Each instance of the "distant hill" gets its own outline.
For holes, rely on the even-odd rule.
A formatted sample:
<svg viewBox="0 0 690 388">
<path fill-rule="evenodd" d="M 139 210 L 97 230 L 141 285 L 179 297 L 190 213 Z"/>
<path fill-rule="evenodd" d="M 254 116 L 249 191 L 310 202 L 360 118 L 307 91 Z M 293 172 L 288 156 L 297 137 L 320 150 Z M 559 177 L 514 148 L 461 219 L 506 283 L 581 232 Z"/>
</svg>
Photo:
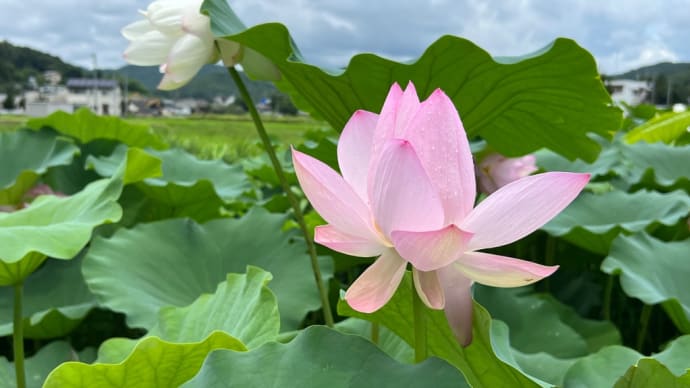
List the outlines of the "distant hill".
<svg viewBox="0 0 690 388">
<path fill-rule="evenodd" d="M 206 65 L 200 72 L 189 84 L 177 90 L 166 92 L 155 89 L 162 76 L 159 72 L 157 66 L 151 67 L 144 67 L 128 65 L 115 70 L 99 69 L 98 74 L 99 78 L 116 79 L 123 85 L 126 80 L 129 84 L 128 91 L 136 91 L 147 94 L 171 98 L 185 98 L 190 97 L 210 100 L 217 96 L 238 95 L 237 91 L 226 69 L 222 66 Z M 63 84 L 68 78 L 93 77 L 93 71 L 64 62 L 59 58 L 28 47 L 16 46 L 6 41 L 0 41 L 0 93 L 6 93 L 11 87 L 17 92 L 28 87 L 28 78 L 34 76 L 39 83 L 43 84 L 43 71 L 54 70 L 62 74 Z M 249 91 L 255 101 L 275 95 L 280 93 L 272 83 L 252 81 L 240 73 L 247 85 Z"/>
<path fill-rule="evenodd" d="M 25 86 L 29 77 L 33 76 L 40 82 L 43 76 L 43 72 L 50 70 L 54 70 L 63 74 L 63 78 L 76 77 L 82 77 L 86 73 L 85 69 L 64 62 L 59 58 L 27 47 L 15 46 L 6 41 L 0 41 L 0 92 L 4 92 L 10 87 L 20 86 L 20 88 Z"/>
<path fill-rule="evenodd" d="M 676 102 L 688 103 L 690 96 L 690 63 L 674 63 L 665 62 L 657 64 L 643 67 L 620 74 L 607 77 L 611 79 L 624 79 L 647 80 L 654 81 L 653 103 L 657 104 L 666 104 L 668 99 L 668 103 L 678 103 Z"/>
<path fill-rule="evenodd" d="M 153 94 L 163 97 L 174 98 L 183 98 L 190 97 L 210 100 L 217 96 L 238 95 L 237 89 L 231 79 L 226 68 L 216 65 L 205 65 L 191 82 L 179 89 L 171 91 L 161 91 L 156 88 L 162 77 L 157 66 L 147 67 L 128 65 L 114 71 L 121 76 L 136 80 L 149 90 Z M 240 73 L 253 99 L 257 101 L 280 93 L 272 83 L 263 81 L 251 81 L 244 74 Z"/>
</svg>

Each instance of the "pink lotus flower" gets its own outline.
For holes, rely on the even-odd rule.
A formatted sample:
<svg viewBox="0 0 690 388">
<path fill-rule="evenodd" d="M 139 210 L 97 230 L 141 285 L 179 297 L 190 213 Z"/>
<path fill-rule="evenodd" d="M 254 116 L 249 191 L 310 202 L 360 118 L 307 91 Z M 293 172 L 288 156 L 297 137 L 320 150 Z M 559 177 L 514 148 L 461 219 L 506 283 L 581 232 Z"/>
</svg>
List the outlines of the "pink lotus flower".
<svg viewBox="0 0 690 388">
<path fill-rule="evenodd" d="M 367 313 L 378 310 L 390 299 L 402 279 L 407 263 L 411 263 L 415 288 L 426 305 L 434 309 L 444 309 L 449 322 L 461 343 L 468 344 L 471 338 L 472 281 L 498 287 L 513 287 L 527 285 L 552 274 L 557 268 L 478 251 L 511 243 L 531 233 L 551 219 L 571 202 L 588 182 L 589 174 L 563 173 L 546 173 L 524 178 L 504 186 L 474 208 L 476 189 L 474 166 L 465 131 L 452 101 L 438 88 L 424 103 L 419 101 L 414 86 L 410 83 L 404 93 L 396 83 L 392 86 L 379 115 L 362 110 L 355 112 L 343 130 L 336 150 L 342 176 L 320 161 L 294 150 L 292 154 L 297 177 L 308 199 L 328 224 L 316 228 L 315 241 L 336 251 L 360 257 L 379 256 L 348 289 L 345 298 L 353 309 Z"/>
<path fill-rule="evenodd" d="M 478 166 L 477 171 L 480 190 L 486 194 L 490 194 L 509 183 L 529 175 L 538 170 L 536 163 L 536 159 L 534 155 L 528 155 L 517 158 L 508 158 L 497 153 L 493 153 L 486 156 Z"/>
</svg>

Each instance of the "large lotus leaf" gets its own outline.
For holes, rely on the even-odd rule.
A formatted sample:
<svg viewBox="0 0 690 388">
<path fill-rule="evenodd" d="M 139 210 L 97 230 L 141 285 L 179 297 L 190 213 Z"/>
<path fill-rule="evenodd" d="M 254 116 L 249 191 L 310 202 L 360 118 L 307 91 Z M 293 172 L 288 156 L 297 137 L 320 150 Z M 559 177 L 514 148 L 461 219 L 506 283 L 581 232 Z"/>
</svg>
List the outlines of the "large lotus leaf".
<svg viewBox="0 0 690 388">
<path fill-rule="evenodd" d="M 563 378 L 568 369 L 573 365 L 577 358 L 561 359 L 544 352 L 527 354 L 510 346 L 510 332 L 508 327 L 503 321 L 497 320 L 493 320 L 491 326 L 491 343 L 494 351 L 501 360 L 528 375 L 537 383 L 543 387 L 562 386 L 563 382 Z"/>
<path fill-rule="evenodd" d="M 599 176 L 605 176 L 612 172 L 615 172 L 620 166 L 622 155 L 618 141 L 611 142 L 600 139 L 602 150 L 598 157 L 594 162 L 590 163 L 580 160 L 571 161 L 564 157 L 552 151 L 545 149 L 540 150 L 534 153 L 537 159 L 537 165 L 545 171 L 561 171 L 570 172 L 589 173 L 593 179 Z"/>
<path fill-rule="evenodd" d="M 177 387 L 197 374 L 209 352 L 216 349 L 230 349 L 241 351 L 247 350 L 240 341 L 223 332 L 216 331 L 202 341 L 186 343 L 173 343 L 161 340 L 157 337 L 149 337 L 138 343 L 130 355 L 123 362 L 115 364 L 68 362 L 61 365 L 52 371 L 45 381 L 44 388 L 83 387 L 124 388 Z"/>
<path fill-rule="evenodd" d="M 277 338 L 279 331 L 280 320 L 276 298 L 266 285 L 271 278 L 270 274 L 258 268 L 249 266 L 246 274 L 228 274 L 226 281 L 221 283 L 214 294 L 204 294 L 187 307 L 165 307 L 160 310 L 157 324 L 146 334 L 169 342 L 180 343 L 199 342 L 216 330 L 232 335 L 250 349 Z M 106 341 L 99 350 L 98 362 L 111 363 L 120 363 L 140 341 L 119 338 Z"/>
<path fill-rule="evenodd" d="M 688 127 L 690 127 L 690 112 L 675 113 L 670 112 L 655 117 L 630 131 L 624 137 L 625 141 L 629 143 L 635 143 L 641 140 L 651 143 L 661 141 L 665 143 L 671 143 L 687 132 Z"/>
<path fill-rule="evenodd" d="M 628 169 L 624 177 L 630 184 L 635 184 L 643 180 L 646 175 L 651 175 L 653 181 L 660 186 L 665 187 L 680 185 L 684 188 L 690 190 L 690 151 L 690 145 L 684 146 L 672 146 L 660 142 L 651 144 L 644 142 L 639 142 L 622 148 L 623 158 Z"/>
<path fill-rule="evenodd" d="M 221 160 L 208 161 L 199 159 L 192 155 L 180 149 L 174 149 L 159 151 L 150 149 L 146 152 L 159 159 L 162 164 L 162 174 L 145 180 L 136 186 L 149 201 L 140 211 L 146 211 L 150 214 L 166 214 L 172 217 L 190 217 L 200 221 L 218 217 L 219 210 L 223 203 L 234 201 L 249 188 L 249 182 L 240 165 L 229 165 Z M 94 169 L 102 176 L 110 176 L 121 162 L 126 152 L 126 146 L 119 146 L 110 156 L 97 158 L 91 156 L 87 161 L 87 166 Z"/>
<path fill-rule="evenodd" d="M 53 338 L 63 336 L 70 332 L 92 308 L 96 306 L 95 298 L 88 289 L 81 274 L 82 259 L 79 257 L 71 261 L 50 260 L 39 270 L 28 277 L 24 285 L 23 302 L 24 328 L 24 336 L 28 338 Z M 13 331 L 12 313 L 13 309 L 12 300 L 12 288 L 2 287 L 0 291 L 0 335 L 10 335 Z"/>
<path fill-rule="evenodd" d="M 156 321 L 158 310 L 165 306 L 184 306 L 190 304 L 201 294 L 213 292 L 229 272 L 244 272 L 246 265 L 256 265 L 273 273 L 271 289 L 276 295 L 281 313 L 281 329 L 286 330 L 297 329 L 307 312 L 319 308 L 320 302 L 303 240 L 280 231 L 286 216 L 271 214 L 257 207 L 240 219 L 219 219 L 200 225 L 191 220 L 174 219 L 139 225 L 129 230 L 119 230 L 110 238 L 95 238 L 87 254 L 82 268 L 86 282 L 102 303 L 114 310 L 126 313 L 130 326 L 150 328 Z M 332 271 L 330 260 L 321 262 L 324 276 L 329 278 Z"/>
<path fill-rule="evenodd" d="M 308 328 L 287 344 L 269 343 L 248 352 L 238 352 L 221 350 L 210 353 L 198 375 L 183 386 L 188 388 L 195 387 L 363 387 L 461 387 L 468 386 L 459 372 L 442 360 L 431 358 L 419 364 L 409 365 L 401 364 L 392 359 L 370 342 L 358 336 L 342 334 L 325 327 L 313 326 Z"/>
<path fill-rule="evenodd" d="M 624 375 L 629 368 L 643 359 L 643 355 L 629 348 L 621 346 L 610 346 L 602 349 L 598 352 L 578 360 L 567 372 L 564 379 L 564 387 L 611 387 Z M 683 336 L 676 339 L 663 351 L 650 357 L 662 364 L 675 376 L 682 376 L 690 366 L 690 336 Z M 664 386 L 656 384 L 652 386 Z"/>
<path fill-rule="evenodd" d="M 128 151 L 126 159 L 111 178 L 93 182 L 77 193 L 68 197 L 40 196 L 24 209 L 10 213 L 0 213 L 0 241 L 4 242 L 0 247 L 0 285 L 14 284 L 22 280 L 32 272 L 45 260 L 46 256 L 58 259 L 73 259 L 89 241 L 94 228 L 105 223 L 118 221 L 122 215 L 122 209 L 117 201 L 123 189 L 123 178 L 126 174 L 127 166 L 134 161 L 140 162 L 150 157 L 137 148 Z M 156 173 L 155 164 L 143 163 L 150 168 L 138 171 L 137 175 L 142 178 L 148 173 Z"/>
<path fill-rule="evenodd" d="M 496 288 L 477 285 L 474 291 L 475 299 L 490 312 L 493 318 L 504 321 L 510 328 L 510 343 L 512 347 L 524 353 L 533 353 L 544 352 L 556 357 L 565 359 L 583 356 L 596 351 L 604 346 L 620 344 L 620 335 L 614 325 L 609 322 L 591 320 L 582 318 L 571 308 L 561 303 L 548 294 L 535 294 L 531 287 L 515 288 Z"/>
<path fill-rule="evenodd" d="M 411 64 L 394 62 L 371 54 L 361 54 L 352 58 L 344 71 L 327 71 L 304 62 L 285 26 L 277 23 L 264 24 L 245 30 L 241 24 L 226 22 L 232 12 L 225 0 L 205 0 L 201 9 L 210 15 L 212 32 L 218 37 L 226 37 L 256 51 L 271 60 L 279 69 L 283 79 L 276 84 L 289 93 L 297 105 L 322 117 L 339 131 L 357 108 L 378 112 L 392 83 L 397 82 L 404 86 L 411 80 L 416 86 L 421 98 L 426 98 L 435 88 L 441 88 L 453 99 L 469 136 L 481 135 L 498 151 L 507 155 L 521 155 L 546 147 L 571 159 L 580 158 L 592 162 L 599 152 L 600 146 L 585 134 L 589 130 L 608 138 L 619 126 L 622 118 L 620 110 L 614 107 L 599 77 L 595 62 L 590 54 L 570 39 L 558 39 L 540 51 L 523 57 L 492 59 L 488 53 L 467 40 L 446 35 L 432 44 L 418 60 Z"/>
<path fill-rule="evenodd" d="M 582 318 L 571 308 L 562 304 L 548 294 L 535 294 L 530 287 L 501 289 L 477 285 L 474 293 L 477 301 L 487 308 L 494 318 L 491 330 L 491 339 L 494 350 L 501 359 L 547 385 L 562 385 L 563 377 L 570 366 L 579 358 L 587 355 L 607 345 L 620 344 L 620 336 L 615 326 L 608 322 L 595 321 Z"/>
<path fill-rule="evenodd" d="M 597 253 L 606 254 L 613 239 L 623 231 L 630 232 L 637 232 L 645 230 L 649 226 L 655 224 L 673 225 L 680 219 L 686 216 L 690 210 L 690 199 L 686 193 L 681 190 L 663 194 L 656 192 L 643 190 L 631 194 L 617 190 L 601 194 L 583 193 L 562 212 L 542 228 L 549 233 L 556 236 L 561 236 L 567 240 L 581 247 Z"/>
<path fill-rule="evenodd" d="M 48 344 L 43 347 L 32 357 L 25 360 L 25 364 L 26 384 L 27 388 L 40 388 L 49 373 L 55 368 L 63 362 L 72 361 L 79 359 L 81 355 L 74 351 L 67 342 L 61 341 L 56 341 Z M 14 364 L 9 362 L 4 358 L 0 358 L 0 388 L 16 388 L 16 378 Z"/>
<path fill-rule="evenodd" d="M 656 387 L 677 388 L 686 388 L 690 386 L 690 372 L 686 372 L 683 376 L 678 377 L 674 375 L 662 364 L 654 359 L 642 359 L 635 365 L 630 367 L 624 376 L 619 379 L 614 386 L 614 388 L 642 388 L 656 386 Z"/>
<path fill-rule="evenodd" d="M 644 233 L 631 236 L 620 236 L 613 243 L 609 255 L 601 264 L 602 271 L 611 274 L 620 274 L 621 286 L 626 294 L 639 299 L 649 305 L 661 303 L 678 328 L 685 333 L 690 333 L 690 295 L 687 291 L 688 279 L 690 279 L 690 262 L 687 257 L 690 250 L 690 239 L 674 242 L 666 242 L 658 240 Z"/>
<path fill-rule="evenodd" d="M 37 130 L 46 127 L 51 128 L 58 132 L 75 138 L 82 143 L 87 143 L 97 139 L 111 139 L 134 147 L 150 147 L 158 149 L 166 148 L 167 144 L 146 125 L 134 124 L 114 116 L 100 116 L 93 113 L 87 108 L 82 108 L 73 114 L 69 114 L 62 111 L 57 111 L 46 117 L 30 119 L 27 123 L 27 127 Z"/>
<path fill-rule="evenodd" d="M 45 173 L 51 167 L 70 164 L 75 154 L 79 154 L 79 148 L 71 142 L 48 132 L 22 131 L 6 132 L 0 133 L 0 157 L 2 161 L 0 165 L 0 204 L 14 204 L 19 202 L 22 196 L 33 184 L 40 175 Z"/>
<path fill-rule="evenodd" d="M 414 362 L 414 352 L 411 346 L 398 336 L 384 326 L 379 325 L 378 329 L 379 333 L 376 345 L 388 355 L 398 361 L 410 364 Z M 349 318 L 335 324 L 335 328 L 339 331 L 348 334 L 353 334 L 358 335 L 373 341 L 372 336 L 372 329 L 373 323 L 357 318 Z"/>
<path fill-rule="evenodd" d="M 510 386 L 515 387 L 533 387 L 538 385 L 518 370 L 498 358 L 493 349 L 490 336 L 491 330 L 491 318 L 486 310 L 478 304 L 474 302 L 473 315 L 473 341 L 466 349 L 460 346 L 450 328 L 443 311 L 425 309 L 425 314 L 427 318 L 426 329 L 427 345 L 429 355 L 444 359 L 462 371 L 469 384 L 474 387 Z M 408 272 L 390 301 L 384 307 L 373 313 L 369 314 L 361 313 L 352 309 L 345 300 L 341 299 L 338 304 L 338 313 L 345 316 L 356 317 L 384 325 L 403 339 L 413 347 L 414 337 L 411 276 Z"/>
</svg>

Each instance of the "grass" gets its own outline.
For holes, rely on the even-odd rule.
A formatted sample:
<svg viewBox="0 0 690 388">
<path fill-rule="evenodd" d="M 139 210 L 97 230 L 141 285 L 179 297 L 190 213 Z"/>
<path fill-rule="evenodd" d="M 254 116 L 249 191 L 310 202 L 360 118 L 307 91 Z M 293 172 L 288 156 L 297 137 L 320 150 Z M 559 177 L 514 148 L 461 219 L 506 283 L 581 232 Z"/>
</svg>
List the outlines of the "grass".
<svg viewBox="0 0 690 388">
<path fill-rule="evenodd" d="M 203 116 L 177 117 L 136 117 L 124 119 L 130 122 L 150 126 L 154 131 L 162 136 L 173 146 L 179 147 L 189 151 L 204 159 L 223 159 L 232 162 L 244 157 L 254 156 L 262 152 L 253 123 L 248 115 L 205 115 Z M 266 129 L 276 144 L 285 145 L 293 144 L 297 145 L 303 141 L 303 135 L 306 131 L 327 128 L 328 124 L 305 117 L 285 117 L 265 116 L 263 118 Z M 19 128 L 29 118 L 25 116 L 3 115 L 0 119 L 0 131 L 14 130 Z"/>
</svg>

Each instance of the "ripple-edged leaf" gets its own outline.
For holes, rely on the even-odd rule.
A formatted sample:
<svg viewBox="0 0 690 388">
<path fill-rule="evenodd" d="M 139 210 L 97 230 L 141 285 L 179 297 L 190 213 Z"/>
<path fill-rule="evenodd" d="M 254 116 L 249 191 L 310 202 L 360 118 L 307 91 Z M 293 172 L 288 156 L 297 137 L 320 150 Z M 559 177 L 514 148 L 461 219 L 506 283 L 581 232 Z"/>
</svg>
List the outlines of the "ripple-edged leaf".
<svg viewBox="0 0 690 388">
<path fill-rule="evenodd" d="M 164 307 L 159 311 L 157 324 L 146 334 L 169 342 L 184 343 L 201 341 L 215 331 L 221 331 L 231 335 L 250 349 L 277 338 L 280 327 L 280 320 L 276 298 L 266 285 L 271 280 L 271 274 L 256 267 L 248 266 L 246 274 L 228 274 L 225 282 L 220 283 L 214 294 L 203 294 L 189 306 L 181 307 Z M 117 338 L 105 342 L 99 350 L 98 362 L 116 363 L 121 362 L 140 340 Z"/>
<path fill-rule="evenodd" d="M 640 141 L 644 141 L 651 143 L 661 141 L 665 143 L 671 143 L 687 132 L 690 127 L 690 112 L 686 112 L 678 113 L 670 112 L 655 117 L 632 130 L 625 135 L 625 141 L 629 143 L 635 143 Z"/>
<path fill-rule="evenodd" d="M 303 240 L 281 231 L 286 216 L 271 214 L 260 208 L 255 208 L 240 219 L 217 219 L 201 225 L 191 220 L 173 219 L 147 224 L 139 224 L 130 230 L 119 230 L 110 238 L 96 238 L 87 253 L 83 267 L 86 282 L 102 303 L 114 310 L 127 313 L 129 325 L 149 328 L 157 321 L 157 310 L 165 306 L 186 306 L 202 294 L 213 292 L 229 272 L 244 272 L 246 265 L 258 266 L 272 273 L 271 289 L 276 295 L 281 313 L 281 329 L 286 330 L 297 329 L 307 312 L 318 309 L 320 303 Z M 329 259 L 321 269 L 328 278 L 332 270 Z"/>
<path fill-rule="evenodd" d="M 461 387 L 468 386 L 463 377 L 457 370 L 442 360 L 431 358 L 419 364 L 409 365 L 401 364 L 392 359 L 370 342 L 358 336 L 342 334 L 325 327 L 311 326 L 287 344 L 269 343 L 248 352 L 215 351 L 209 355 L 198 375 L 184 385 L 184 387 L 208 387 L 221 385 L 225 387 L 400 387 Z"/>
<path fill-rule="evenodd" d="M 690 333 L 690 295 L 687 291 L 687 283 L 690 278 L 690 261 L 688 261 L 688 252 L 690 252 L 690 239 L 672 242 L 665 242 L 654 238 L 645 233 L 640 233 L 632 236 L 620 236 L 613 243 L 609 254 L 601 265 L 602 271 L 611 274 L 619 274 L 622 288 L 627 295 L 641 300 L 648 305 L 652 305 L 662 303 L 664 308 L 677 327 L 684 333 Z"/>
<path fill-rule="evenodd" d="M 188 380 L 198 372 L 208 353 L 216 349 L 231 349 L 239 351 L 245 351 L 243 344 L 238 340 L 225 333 L 218 331 L 210 335 L 202 341 L 189 343 L 174 343 L 162 340 L 157 337 L 149 337 L 138 343 L 132 352 L 123 362 L 115 364 L 67 362 L 62 364 L 51 372 L 43 386 L 44 388 L 81 387 L 125 388 L 176 387 Z"/>
<path fill-rule="evenodd" d="M 61 111 L 57 111 L 46 117 L 29 119 L 26 127 L 37 130 L 46 127 L 51 128 L 58 132 L 76 139 L 82 143 L 86 143 L 98 139 L 111 139 L 134 147 L 150 147 L 158 149 L 166 148 L 167 144 L 147 126 L 128 122 L 118 117 L 96 115 L 87 108 L 82 108 L 71 114 Z"/>
<path fill-rule="evenodd" d="M 599 145 L 585 134 L 589 130 L 608 138 L 619 126 L 622 118 L 621 111 L 613 105 L 600 79 L 592 56 L 572 40 L 558 39 L 543 49 L 524 57 L 508 58 L 494 58 L 470 41 L 452 36 L 443 36 L 435 42 L 413 63 L 398 63 L 370 54 L 362 54 L 354 56 L 344 71 L 330 71 L 305 63 L 285 26 L 277 23 L 262 24 L 243 31 L 243 26 L 224 23 L 232 11 L 224 0 L 205 0 L 201 9 L 210 15 L 212 32 L 218 37 L 226 37 L 256 51 L 271 60 L 279 68 L 282 79 L 277 85 L 289 93 L 297 105 L 322 117 L 336 129 L 341 130 L 354 111 L 360 109 L 378 112 L 392 83 L 399 82 L 404 86 L 411 80 L 422 98 L 426 98 L 435 88 L 441 88 L 453 99 L 469 136 L 480 135 L 502 154 L 517 156 L 545 147 L 572 159 L 594 160 L 600 149 Z"/>
<path fill-rule="evenodd" d="M 626 374 L 630 367 L 637 364 L 644 356 L 629 348 L 621 346 L 610 346 L 602 349 L 598 352 L 578 360 L 568 371 L 564 379 L 564 387 L 611 387 Z M 682 376 L 690 366 L 690 336 L 683 336 L 673 340 L 665 350 L 648 358 L 658 361 L 676 376 Z"/>
<path fill-rule="evenodd" d="M 57 137 L 46 131 L 31 131 L 21 130 L 17 131 L 0 133 L 0 157 L 2 161 L 0 165 L 0 204 L 14 204 L 19 202 L 23 194 L 32 186 L 39 176 L 52 167 L 70 164 L 75 155 L 79 153 L 79 148 L 74 144 L 66 139 Z"/>
<path fill-rule="evenodd" d="M 600 194 L 583 193 L 562 212 L 551 221 L 541 228 L 554 236 L 561 236 L 567 240 L 579 246 L 594 252 L 606 254 L 614 238 L 622 232 L 639 232 L 651 225 L 656 224 L 672 225 L 690 212 L 690 199 L 686 192 L 678 190 L 668 193 L 661 193 L 643 190 L 631 194 L 617 190 Z"/>
</svg>

